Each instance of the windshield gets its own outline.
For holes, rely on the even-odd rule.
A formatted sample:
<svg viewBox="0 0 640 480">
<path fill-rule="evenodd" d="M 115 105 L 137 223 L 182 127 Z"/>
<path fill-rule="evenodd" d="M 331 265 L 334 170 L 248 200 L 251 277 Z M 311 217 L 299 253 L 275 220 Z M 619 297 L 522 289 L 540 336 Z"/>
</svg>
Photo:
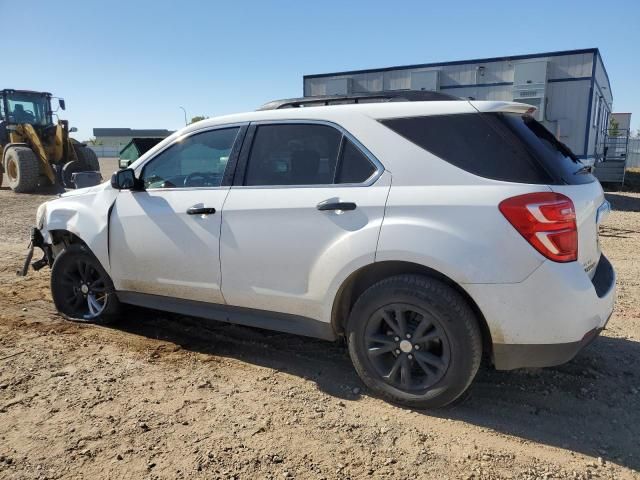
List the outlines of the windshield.
<svg viewBox="0 0 640 480">
<path fill-rule="evenodd" d="M 8 123 L 13 124 L 18 124 L 27 123 L 38 126 L 44 126 L 51 125 L 52 121 L 49 98 L 45 95 L 34 93 L 25 93 L 15 92 L 6 94 L 7 113 L 6 114 Z"/>
</svg>

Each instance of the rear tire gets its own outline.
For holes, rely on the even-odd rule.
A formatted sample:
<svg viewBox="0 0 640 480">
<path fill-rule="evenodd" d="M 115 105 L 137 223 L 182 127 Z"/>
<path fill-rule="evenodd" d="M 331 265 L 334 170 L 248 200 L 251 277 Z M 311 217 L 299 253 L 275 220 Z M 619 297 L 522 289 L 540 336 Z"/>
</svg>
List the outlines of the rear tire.
<svg viewBox="0 0 640 480">
<path fill-rule="evenodd" d="M 115 293 L 113 282 L 98 260 L 85 245 L 72 244 L 59 253 L 54 262 L 51 275 L 51 290 L 54 303 L 59 313 L 68 320 L 101 324 L 111 323 L 117 319 L 120 308 L 120 303 Z"/>
<path fill-rule="evenodd" d="M 5 171 L 9 187 L 17 193 L 27 193 L 35 191 L 39 185 L 39 180 L 40 172 L 39 161 L 36 155 L 30 148 L 22 146 L 14 146 L 7 149 L 5 160 Z"/>
<path fill-rule="evenodd" d="M 398 275 L 378 282 L 365 291 L 358 299 L 353 308 L 348 321 L 346 331 L 350 355 L 356 370 L 364 383 L 379 396 L 390 402 L 413 408 L 438 408 L 452 403 L 464 393 L 474 379 L 480 364 L 482 352 L 481 333 L 475 314 L 461 294 L 443 282 L 429 277 L 417 275 Z"/>
<path fill-rule="evenodd" d="M 78 144 L 74 143 L 73 147 L 77 157 L 78 163 L 79 161 L 82 169 L 78 171 L 100 171 L 99 161 L 94 151 L 87 147 L 82 144 Z"/>
</svg>

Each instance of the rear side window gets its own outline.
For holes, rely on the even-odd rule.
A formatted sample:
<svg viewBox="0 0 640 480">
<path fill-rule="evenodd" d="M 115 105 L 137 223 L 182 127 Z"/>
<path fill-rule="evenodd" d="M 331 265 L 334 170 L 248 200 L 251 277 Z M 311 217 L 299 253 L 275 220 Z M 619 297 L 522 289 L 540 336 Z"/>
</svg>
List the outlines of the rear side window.
<svg viewBox="0 0 640 480">
<path fill-rule="evenodd" d="M 516 114 L 500 113 L 478 113 L 393 119 L 382 121 L 382 123 L 410 141 L 448 162 L 473 174 L 487 178 L 512 182 L 537 184 L 560 183 L 582 183 L 593 181 L 592 175 L 578 175 L 574 174 L 582 166 L 568 149 L 557 141 L 543 126 L 532 118 Z"/>
<path fill-rule="evenodd" d="M 373 175 L 376 170 L 375 166 L 368 159 L 351 141 L 345 138 L 342 150 L 338 174 L 336 179 L 336 183 L 362 183 Z"/>
<path fill-rule="evenodd" d="M 318 124 L 292 124 L 261 125 L 257 127 L 248 161 L 244 183 L 247 186 L 325 185 L 338 184 L 358 184 L 366 182 L 378 169 L 361 150 L 340 131 L 331 126 Z"/>
</svg>

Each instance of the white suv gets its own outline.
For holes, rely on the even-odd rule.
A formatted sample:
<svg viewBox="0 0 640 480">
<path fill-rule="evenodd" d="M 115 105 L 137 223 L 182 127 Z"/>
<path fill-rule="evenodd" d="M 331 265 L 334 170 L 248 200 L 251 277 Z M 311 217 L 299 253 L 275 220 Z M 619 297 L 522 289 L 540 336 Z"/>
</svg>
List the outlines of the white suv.
<svg viewBox="0 0 640 480">
<path fill-rule="evenodd" d="M 333 340 L 345 336 L 355 368 L 366 385 L 384 399 L 414 407 L 440 407 L 461 396 L 474 378 L 483 354 L 499 369 L 550 366 L 568 361 L 603 329 L 614 307 L 615 273 L 598 244 L 598 226 L 610 209 L 599 183 L 574 155 L 529 115 L 531 106 L 509 102 L 453 100 L 435 95 L 432 101 L 401 101 L 288 108 L 305 102 L 274 103 L 264 110 L 204 120 L 175 133 L 102 185 L 68 193 L 39 207 L 32 242 L 46 253 L 35 266 L 52 265 L 51 288 L 56 308 L 68 319 L 98 322 L 114 318 L 121 303 Z"/>
</svg>

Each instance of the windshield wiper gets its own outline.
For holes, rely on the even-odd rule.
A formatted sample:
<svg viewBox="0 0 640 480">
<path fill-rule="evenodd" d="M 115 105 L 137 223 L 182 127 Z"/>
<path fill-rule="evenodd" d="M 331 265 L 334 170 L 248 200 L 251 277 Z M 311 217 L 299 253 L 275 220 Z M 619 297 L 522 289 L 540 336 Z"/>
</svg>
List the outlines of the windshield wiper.
<svg viewBox="0 0 640 480">
<path fill-rule="evenodd" d="M 539 122 L 532 118 L 524 118 L 525 125 L 539 138 L 547 141 L 551 144 L 566 157 L 570 158 L 575 163 L 581 163 L 579 160 L 567 145 L 560 141 L 552 134 Z"/>
<path fill-rule="evenodd" d="M 584 165 L 573 173 L 573 175 L 583 174 L 592 173 L 593 166 L 589 165 Z"/>
</svg>

